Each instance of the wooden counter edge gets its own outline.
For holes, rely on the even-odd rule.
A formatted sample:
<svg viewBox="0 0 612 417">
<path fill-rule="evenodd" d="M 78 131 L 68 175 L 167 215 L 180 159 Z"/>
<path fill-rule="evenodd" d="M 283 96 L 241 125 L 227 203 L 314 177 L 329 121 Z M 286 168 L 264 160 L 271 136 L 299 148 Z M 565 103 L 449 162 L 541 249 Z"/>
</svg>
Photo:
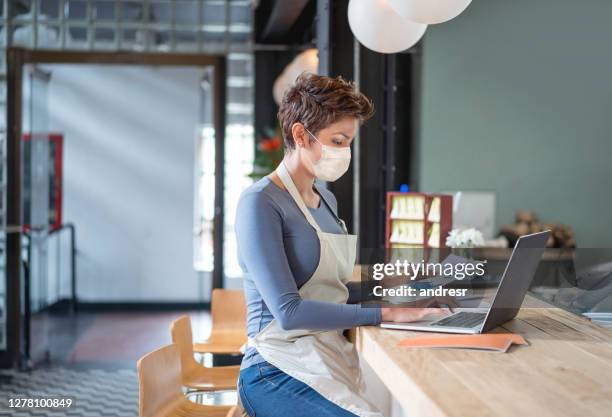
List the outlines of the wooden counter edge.
<svg viewBox="0 0 612 417">
<path fill-rule="evenodd" d="M 377 329 L 373 326 L 365 326 L 350 329 L 347 334 L 349 340 L 353 342 L 359 354 L 361 360 L 365 360 L 373 371 L 391 394 L 405 410 L 409 411 L 415 415 L 426 415 L 430 417 L 447 417 L 447 415 L 432 398 L 429 397 L 409 375 L 403 372 L 401 367 L 396 364 L 384 351 L 380 344 L 371 338 L 371 334 L 366 329 Z M 407 390 L 414 394 L 409 399 L 404 395 Z"/>
</svg>

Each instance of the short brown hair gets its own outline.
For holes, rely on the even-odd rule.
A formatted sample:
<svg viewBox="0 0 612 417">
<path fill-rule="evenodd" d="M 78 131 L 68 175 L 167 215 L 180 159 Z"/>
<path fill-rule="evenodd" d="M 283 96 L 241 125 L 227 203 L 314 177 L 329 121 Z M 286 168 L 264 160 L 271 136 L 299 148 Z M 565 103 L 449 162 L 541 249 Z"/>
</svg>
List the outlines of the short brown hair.
<svg viewBox="0 0 612 417">
<path fill-rule="evenodd" d="M 306 128 L 315 134 L 322 129 L 344 117 L 354 117 L 363 122 L 370 118 L 374 112 L 373 104 L 370 99 L 355 89 L 354 83 L 348 81 L 341 77 L 330 77 L 307 73 L 302 73 L 296 80 L 294 85 L 285 93 L 279 108 L 278 117 L 283 136 L 286 149 L 295 149 L 295 140 L 292 134 L 292 127 L 294 123 L 303 123 Z"/>
</svg>

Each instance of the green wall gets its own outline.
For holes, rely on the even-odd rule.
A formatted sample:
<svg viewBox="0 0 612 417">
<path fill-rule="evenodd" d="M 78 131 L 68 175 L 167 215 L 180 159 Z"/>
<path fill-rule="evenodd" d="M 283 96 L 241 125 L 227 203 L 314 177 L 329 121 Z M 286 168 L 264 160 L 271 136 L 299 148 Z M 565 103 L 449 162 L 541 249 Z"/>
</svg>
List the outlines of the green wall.
<svg viewBox="0 0 612 417">
<path fill-rule="evenodd" d="M 465 13 L 453 21 L 429 27 L 424 42 L 422 103 L 418 171 L 420 189 L 428 191 L 457 190 L 495 190 L 497 195 L 497 224 L 512 222 L 517 209 L 535 210 L 543 221 L 558 221 L 574 226 L 579 247 L 612 247 L 612 6 L 611 0 L 475 0 Z"/>
</svg>

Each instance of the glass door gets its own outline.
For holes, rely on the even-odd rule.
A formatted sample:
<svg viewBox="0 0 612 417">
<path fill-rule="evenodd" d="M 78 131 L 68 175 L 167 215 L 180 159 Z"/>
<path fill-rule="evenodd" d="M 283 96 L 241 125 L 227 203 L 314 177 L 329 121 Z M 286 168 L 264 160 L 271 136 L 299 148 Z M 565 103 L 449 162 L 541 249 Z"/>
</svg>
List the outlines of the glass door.
<svg viewBox="0 0 612 417">
<path fill-rule="evenodd" d="M 50 205 L 50 160 L 48 102 L 48 90 L 51 74 L 34 65 L 26 65 L 23 72 L 22 99 L 22 154 L 23 178 L 22 189 L 24 226 L 22 243 L 24 264 L 23 287 L 24 347 L 25 356 L 33 362 L 40 360 L 47 350 L 46 333 L 43 328 L 44 320 L 41 314 L 48 303 L 48 248 Z"/>
<path fill-rule="evenodd" d="M 204 274 L 213 274 L 217 285 L 221 282 L 224 288 L 238 288 L 242 286 L 242 272 L 238 262 L 234 224 L 236 209 L 241 192 L 253 182 L 252 175 L 254 158 L 253 99 L 253 54 L 234 53 L 227 56 L 227 78 L 221 81 L 221 87 L 227 91 L 227 103 L 225 107 L 224 144 L 218 144 L 215 128 L 215 109 L 223 110 L 215 104 L 219 99 L 215 93 L 214 74 L 211 67 L 205 72 L 200 85 L 200 125 L 196 131 L 195 192 L 194 245 L 194 268 Z M 214 264 L 215 254 L 223 253 L 222 263 L 217 257 L 218 264 Z"/>
<path fill-rule="evenodd" d="M 206 68 L 200 83 L 200 123 L 196 130 L 195 139 L 195 174 L 194 241 L 194 268 L 203 275 L 201 282 L 206 283 L 211 282 L 212 288 L 223 288 L 223 237 L 224 201 L 223 186 L 224 182 L 223 159 L 225 143 L 224 134 L 224 104 L 225 100 L 224 87 L 224 69 L 216 68 L 211 66 Z M 210 288 L 203 288 L 202 293 L 209 293 Z"/>
<path fill-rule="evenodd" d="M 196 130 L 195 137 L 195 193 L 194 226 L 194 267 L 197 271 L 208 274 L 212 274 L 214 267 L 214 236 L 215 202 L 216 146 L 213 113 L 214 98 L 213 93 L 213 73 L 211 69 L 206 69 L 200 82 L 200 123 Z"/>
</svg>

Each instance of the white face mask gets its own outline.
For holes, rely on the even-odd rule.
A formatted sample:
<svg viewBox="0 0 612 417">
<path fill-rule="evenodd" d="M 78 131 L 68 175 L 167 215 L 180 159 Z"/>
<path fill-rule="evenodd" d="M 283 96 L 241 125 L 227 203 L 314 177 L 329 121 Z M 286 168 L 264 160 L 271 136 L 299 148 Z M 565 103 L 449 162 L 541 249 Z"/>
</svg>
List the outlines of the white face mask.
<svg viewBox="0 0 612 417">
<path fill-rule="evenodd" d="M 306 127 L 305 129 L 322 147 L 321 159 L 313 164 L 316 177 L 321 180 L 331 182 L 335 181 L 343 175 L 349 168 L 351 157 L 351 152 L 350 147 L 334 147 L 322 144 Z"/>
</svg>

